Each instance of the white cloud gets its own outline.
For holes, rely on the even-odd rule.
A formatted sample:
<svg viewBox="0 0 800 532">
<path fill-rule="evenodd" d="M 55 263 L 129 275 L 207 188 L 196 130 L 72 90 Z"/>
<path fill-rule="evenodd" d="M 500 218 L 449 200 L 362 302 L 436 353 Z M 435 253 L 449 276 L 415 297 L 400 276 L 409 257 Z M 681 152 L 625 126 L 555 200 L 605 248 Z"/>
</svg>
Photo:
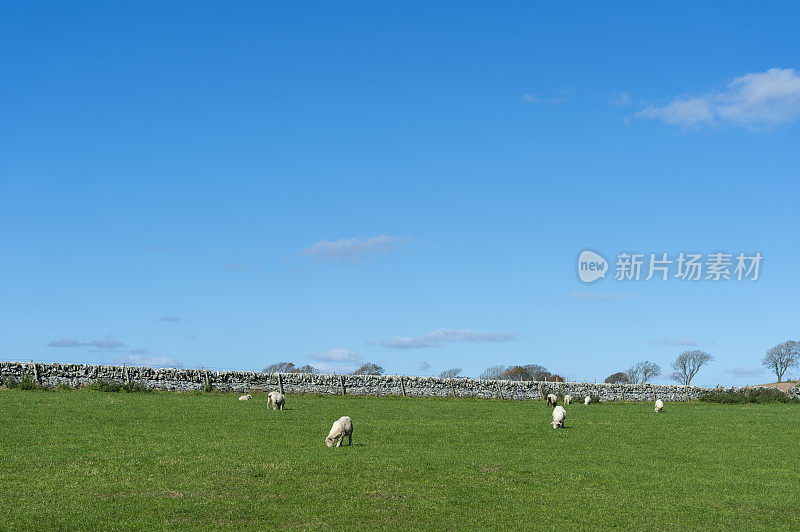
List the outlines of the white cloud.
<svg viewBox="0 0 800 532">
<path fill-rule="evenodd" d="M 492 332 L 488 332 L 472 331 L 468 329 L 457 330 L 451 329 L 439 329 L 428 333 L 420 337 L 397 337 L 381 341 L 381 346 L 392 348 L 415 348 L 440 347 L 442 343 L 449 342 L 505 342 L 514 340 L 519 336 L 513 333 L 500 331 Z"/>
<path fill-rule="evenodd" d="M 736 367 L 732 368 L 727 368 L 722 370 L 722 374 L 728 374 L 736 376 L 759 376 L 765 373 L 764 368 L 752 367 Z"/>
<path fill-rule="evenodd" d="M 302 254 L 307 257 L 321 262 L 350 263 L 359 262 L 371 256 L 402 249 L 406 245 L 415 241 L 409 237 L 396 237 L 385 235 L 372 236 L 374 237 L 342 239 L 335 241 L 320 241 L 305 249 Z"/>
<path fill-rule="evenodd" d="M 418 362 L 418 371 L 422 371 L 430 369 L 431 365 L 426 361 L 422 360 Z"/>
<path fill-rule="evenodd" d="M 686 128 L 727 125 L 759 130 L 800 120 L 800 75 L 793 69 L 772 68 L 764 72 L 750 73 L 732 80 L 724 90 L 699 96 L 686 96 L 677 98 L 667 105 L 661 106 L 650 106 L 637 113 L 639 117 L 656 119 L 668 124 L 676 125 Z"/>
<path fill-rule="evenodd" d="M 143 354 L 132 353 L 115 359 L 114 364 L 120 364 L 125 363 L 128 365 L 148 367 L 168 367 L 177 368 L 182 366 L 182 362 L 178 361 L 172 357 L 158 356 L 146 356 Z"/>
<path fill-rule="evenodd" d="M 607 301 L 617 301 L 631 297 L 630 295 L 616 294 L 607 294 L 603 293 L 597 294 L 586 292 L 582 292 L 574 291 L 569 294 L 569 297 L 586 300 Z"/>
<path fill-rule="evenodd" d="M 158 318 L 158 322 L 159 321 L 174 323 L 182 321 L 181 318 L 177 317 L 169 316 L 163 316 Z"/>
<path fill-rule="evenodd" d="M 665 337 L 658 339 L 652 340 L 648 342 L 649 345 L 668 346 L 675 346 L 696 347 L 701 345 L 701 343 L 691 338 L 671 338 Z"/>
</svg>

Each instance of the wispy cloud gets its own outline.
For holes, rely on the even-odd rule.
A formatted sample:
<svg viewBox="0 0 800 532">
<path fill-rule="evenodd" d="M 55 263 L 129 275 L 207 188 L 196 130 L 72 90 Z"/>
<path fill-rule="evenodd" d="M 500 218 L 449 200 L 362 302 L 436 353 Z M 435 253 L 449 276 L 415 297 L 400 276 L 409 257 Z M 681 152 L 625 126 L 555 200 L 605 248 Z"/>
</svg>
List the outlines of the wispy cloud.
<svg viewBox="0 0 800 532">
<path fill-rule="evenodd" d="M 532 93 L 525 93 L 522 98 L 522 102 L 537 104 L 556 104 L 564 102 L 572 91 L 569 89 L 560 89 L 553 95 L 549 97 L 545 97 Z"/>
<path fill-rule="evenodd" d="M 94 340 L 82 345 L 84 345 L 98 349 L 116 349 L 124 346 L 124 344 L 117 340 L 108 339 L 106 340 Z"/>
<path fill-rule="evenodd" d="M 46 345 L 49 347 L 77 347 L 82 345 L 80 341 L 73 339 L 61 338 L 63 339 L 53 340 Z"/>
<path fill-rule="evenodd" d="M 663 338 L 651 340 L 647 342 L 649 345 L 660 346 L 668 346 L 691 347 L 697 347 L 703 344 L 700 342 L 691 338 L 673 338 L 663 337 Z"/>
<path fill-rule="evenodd" d="M 727 368 L 722 370 L 722 374 L 728 374 L 736 376 L 759 376 L 765 373 L 765 371 L 763 368 L 755 367 L 735 367 L 733 368 Z"/>
<path fill-rule="evenodd" d="M 680 126 L 685 129 L 707 126 L 715 127 L 727 125 L 757 130 L 767 129 L 777 125 L 794 122 L 800 119 L 800 75 L 793 69 L 772 68 L 764 72 L 750 73 L 733 79 L 723 90 L 698 96 L 682 96 L 663 106 L 650 106 L 637 113 L 639 117 L 659 120 L 668 124 Z"/>
<path fill-rule="evenodd" d="M 177 317 L 169 316 L 163 316 L 158 318 L 158 321 L 173 323 L 179 322 L 182 321 L 181 318 Z"/>
<path fill-rule="evenodd" d="M 309 357 L 310 359 L 315 361 L 334 362 L 340 363 L 345 362 L 358 362 L 362 360 L 358 353 L 344 348 L 334 348 L 327 351 L 312 353 Z"/>
<path fill-rule="evenodd" d="M 230 263 L 225 265 L 220 268 L 221 270 L 230 271 L 257 271 L 261 269 L 248 263 L 235 264 L 237 263 Z"/>
<path fill-rule="evenodd" d="M 630 295 L 618 294 L 595 293 L 574 291 L 569 294 L 569 297 L 579 299 L 585 300 L 604 301 L 617 301 L 631 297 Z"/>
<path fill-rule="evenodd" d="M 318 352 L 311 354 L 308 358 L 314 362 L 314 366 L 323 371 L 352 371 L 362 364 L 363 360 L 358 353 L 344 348 L 334 348 L 327 351 Z"/>
<path fill-rule="evenodd" d="M 418 370 L 421 371 L 427 370 L 431 368 L 431 366 L 427 361 L 421 360 L 422 361 L 418 361 Z"/>
<path fill-rule="evenodd" d="M 125 363 L 128 365 L 148 367 L 168 367 L 177 368 L 182 367 L 182 362 L 172 357 L 162 356 L 147 356 L 143 354 L 131 353 L 132 354 L 125 355 L 114 360 L 115 365 Z"/>
<path fill-rule="evenodd" d="M 383 340 L 379 343 L 384 347 L 405 349 L 406 348 L 416 348 L 439 347 L 444 343 L 451 342 L 506 342 L 514 340 L 519 336 L 517 334 L 503 331 L 488 332 L 474 331 L 467 329 L 458 330 L 452 329 L 439 329 L 428 333 L 420 337 L 405 337 L 401 336 Z"/>
<path fill-rule="evenodd" d="M 621 92 L 608 96 L 607 99 L 609 105 L 616 107 L 625 107 L 631 105 L 632 99 L 628 92 Z"/>
<path fill-rule="evenodd" d="M 73 339 L 62 338 L 57 340 L 52 341 L 47 344 L 48 347 L 92 347 L 96 349 L 116 349 L 125 345 L 117 340 L 112 339 L 98 340 L 94 340 L 87 342 L 83 342 Z"/>
<path fill-rule="evenodd" d="M 320 262 L 345 263 L 353 263 L 360 262 L 372 256 L 400 250 L 416 240 L 409 237 L 396 237 L 385 235 L 380 235 L 364 238 L 352 238 L 333 241 L 319 241 L 304 250 L 302 255 Z"/>
</svg>

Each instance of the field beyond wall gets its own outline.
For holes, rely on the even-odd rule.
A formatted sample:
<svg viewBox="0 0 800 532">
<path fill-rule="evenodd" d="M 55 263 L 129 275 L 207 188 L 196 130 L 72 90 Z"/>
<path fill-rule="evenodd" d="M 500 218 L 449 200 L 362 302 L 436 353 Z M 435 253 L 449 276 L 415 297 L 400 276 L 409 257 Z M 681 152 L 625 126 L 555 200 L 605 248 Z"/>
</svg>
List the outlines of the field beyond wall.
<svg viewBox="0 0 800 532">
<path fill-rule="evenodd" d="M 198 528 L 260 529 L 313 528 L 361 530 L 379 528 L 515 528 L 800 529 L 800 404 L 728 405 L 697 403 L 667 404 L 662 414 L 656 415 L 650 403 L 606 403 L 568 406 L 567 430 L 552 430 L 551 409 L 541 402 L 460 399 L 288 396 L 285 412 L 268 411 L 264 394 L 242 403 L 235 394 L 167 393 L 107 393 L 92 391 L 28 391 L 0 389 L 0 528 L 127 529 Z M 323 441 L 334 419 L 349 414 L 355 426 L 352 448 L 328 449 Z"/>
</svg>

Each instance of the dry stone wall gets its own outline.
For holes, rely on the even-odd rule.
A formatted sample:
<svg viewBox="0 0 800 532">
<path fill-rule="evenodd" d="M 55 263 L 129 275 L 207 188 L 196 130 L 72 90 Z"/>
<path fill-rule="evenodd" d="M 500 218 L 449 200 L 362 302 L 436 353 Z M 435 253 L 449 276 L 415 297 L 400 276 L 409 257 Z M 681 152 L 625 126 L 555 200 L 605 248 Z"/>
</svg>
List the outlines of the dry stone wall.
<svg viewBox="0 0 800 532">
<path fill-rule="evenodd" d="M 213 390 L 243 392 L 257 390 L 270 391 L 282 388 L 286 394 L 363 395 L 385 396 L 390 395 L 403 395 L 413 397 L 451 397 L 498 398 L 518 400 L 537 400 L 550 393 L 561 395 L 569 394 L 579 400 L 588 395 L 599 401 L 652 401 L 657 398 L 666 401 L 683 401 L 694 399 L 707 388 L 647 384 L 643 385 L 570 382 L 487 380 L 462 378 L 448 379 L 428 377 L 310 374 L 276 374 L 240 371 L 216 371 L 193 369 L 159 369 L 126 366 L 0 362 L 0 376 L 21 379 L 28 375 L 43 386 L 54 387 L 61 383 L 75 387 L 90 384 L 100 379 L 121 383 L 138 382 L 149 388 L 176 391 L 201 390 L 207 383 Z"/>
</svg>

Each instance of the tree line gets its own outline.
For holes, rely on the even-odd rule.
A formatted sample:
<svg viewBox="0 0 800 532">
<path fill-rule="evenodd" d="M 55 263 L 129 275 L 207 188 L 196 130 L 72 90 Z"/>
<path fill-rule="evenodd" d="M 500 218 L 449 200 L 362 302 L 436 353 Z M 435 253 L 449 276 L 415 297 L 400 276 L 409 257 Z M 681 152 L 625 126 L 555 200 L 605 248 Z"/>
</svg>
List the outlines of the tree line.
<svg viewBox="0 0 800 532">
<path fill-rule="evenodd" d="M 489 380 L 508 380 L 565 382 L 565 378 L 559 374 L 550 372 L 543 366 L 535 364 L 525 365 L 493 365 L 482 372 L 478 378 Z M 779 344 L 769 349 L 762 358 L 762 365 L 776 375 L 778 382 L 782 382 L 785 373 L 792 367 L 800 367 L 800 342 L 790 340 Z M 701 368 L 713 360 L 713 356 L 702 350 L 694 349 L 682 352 L 671 365 L 671 379 L 682 385 L 689 386 Z M 627 370 L 614 373 L 605 379 L 604 383 L 618 383 L 645 384 L 658 377 L 663 373 L 659 364 L 649 361 L 642 361 L 634 364 Z M 266 373 L 302 373 L 317 374 L 319 370 L 309 365 L 298 366 L 290 362 L 279 362 L 270 365 L 262 370 Z M 349 374 L 356 375 L 381 375 L 385 373 L 384 367 L 371 362 L 366 362 Z M 462 378 L 462 368 L 455 367 L 444 370 L 439 373 L 439 378 Z"/>
</svg>

